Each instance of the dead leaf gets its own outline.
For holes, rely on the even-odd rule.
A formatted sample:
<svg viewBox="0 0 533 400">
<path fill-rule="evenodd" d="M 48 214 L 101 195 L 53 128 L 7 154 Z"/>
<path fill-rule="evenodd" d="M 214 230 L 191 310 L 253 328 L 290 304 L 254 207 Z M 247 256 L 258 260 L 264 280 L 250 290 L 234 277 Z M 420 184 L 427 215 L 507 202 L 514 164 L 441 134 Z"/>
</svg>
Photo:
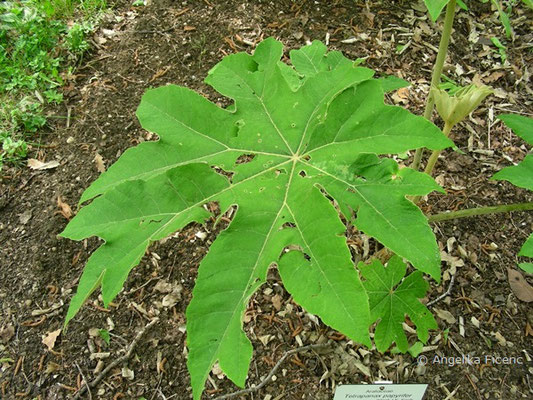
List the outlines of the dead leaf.
<svg viewBox="0 0 533 400">
<path fill-rule="evenodd" d="M 168 307 L 168 308 L 172 307 L 177 304 L 179 300 L 181 300 L 182 296 L 181 294 L 183 290 L 183 289 L 182 285 L 177 285 L 172 291 L 172 292 L 168 294 L 163 297 L 162 302 L 163 307 Z"/>
<path fill-rule="evenodd" d="M 103 158 L 100 154 L 96 153 L 94 160 L 94 161 L 96 164 L 97 170 L 101 173 L 105 172 L 106 170 L 105 164 Z"/>
<path fill-rule="evenodd" d="M 162 279 L 158 281 L 158 283 L 154 286 L 153 290 L 162 293 L 169 293 L 171 292 L 173 288 L 172 284 Z"/>
<path fill-rule="evenodd" d="M 505 346 L 507 343 L 507 341 L 503 335 L 499 332 L 493 332 L 493 335 L 497 340 L 501 346 Z"/>
<path fill-rule="evenodd" d="M 56 341 L 61 332 L 61 329 L 56 330 L 48 333 L 47 336 L 42 339 L 42 343 L 47 346 L 48 350 L 52 350 L 54 348 L 55 344 Z"/>
<path fill-rule="evenodd" d="M 528 336 L 533 336 L 533 329 L 529 323 L 528 321 L 526 324 L 525 333 L 526 338 Z"/>
<path fill-rule="evenodd" d="M 281 306 L 282 298 L 280 295 L 276 294 L 271 299 L 273 305 L 277 312 L 281 310 Z"/>
<path fill-rule="evenodd" d="M 393 101 L 397 104 L 400 103 L 406 104 L 408 103 L 409 93 L 410 93 L 408 88 L 399 88 L 392 96 Z"/>
<path fill-rule="evenodd" d="M 34 170 L 43 170 L 55 168 L 59 166 L 60 165 L 58 161 L 56 161 L 42 162 L 36 159 L 28 159 L 27 163 L 28 167 L 29 167 Z"/>
<path fill-rule="evenodd" d="M 513 292 L 519 300 L 526 302 L 533 302 L 533 288 L 525 279 L 520 272 L 507 267 L 508 274 L 508 278 L 509 284 Z"/>
<path fill-rule="evenodd" d="M 491 83 L 496 81 L 502 77 L 505 76 L 505 72 L 501 71 L 496 71 L 492 73 L 489 76 L 485 78 L 485 81 Z"/>
<path fill-rule="evenodd" d="M 58 196 L 57 201 L 57 205 L 61 209 L 57 212 L 64 216 L 67 220 L 70 220 L 73 214 L 71 207 L 65 202 L 62 200 L 61 196 Z"/>
<path fill-rule="evenodd" d="M 5 344 L 6 343 L 14 336 L 15 331 L 13 325 L 10 324 L 0 329 L 0 342 Z"/>
<path fill-rule="evenodd" d="M 407 99 L 409 96 L 409 89 L 405 87 L 403 88 L 398 89 L 396 93 L 397 93 L 399 97 L 403 99 Z"/>
<path fill-rule="evenodd" d="M 435 314 L 436 312 L 437 317 L 445 321 L 450 324 L 454 324 L 456 323 L 456 319 L 449 311 L 436 308 L 434 308 Z"/>
</svg>

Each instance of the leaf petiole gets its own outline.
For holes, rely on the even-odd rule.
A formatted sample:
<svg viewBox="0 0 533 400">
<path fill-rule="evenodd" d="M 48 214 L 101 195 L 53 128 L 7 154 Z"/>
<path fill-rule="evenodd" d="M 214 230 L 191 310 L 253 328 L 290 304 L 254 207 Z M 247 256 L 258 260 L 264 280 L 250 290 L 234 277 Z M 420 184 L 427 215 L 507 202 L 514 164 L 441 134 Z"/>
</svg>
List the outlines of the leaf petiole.
<svg viewBox="0 0 533 400">
<path fill-rule="evenodd" d="M 471 217 L 481 215 L 518 211 L 533 211 L 533 202 L 525 202 L 527 203 L 504 204 L 504 205 L 481 207 L 461 210 L 448 212 L 444 212 L 427 216 L 430 223 L 462 218 Z"/>
</svg>

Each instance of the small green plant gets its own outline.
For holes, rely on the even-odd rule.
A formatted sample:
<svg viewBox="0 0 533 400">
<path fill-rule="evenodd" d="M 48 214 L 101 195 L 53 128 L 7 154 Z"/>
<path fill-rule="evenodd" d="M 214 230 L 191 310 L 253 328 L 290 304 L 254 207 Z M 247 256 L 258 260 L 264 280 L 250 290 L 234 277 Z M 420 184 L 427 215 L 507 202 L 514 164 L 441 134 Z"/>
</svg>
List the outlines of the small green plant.
<svg viewBox="0 0 533 400">
<path fill-rule="evenodd" d="M 498 53 L 500 57 L 502 64 L 504 64 L 507 58 L 506 48 L 497 37 L 493 37 L 492 36 L 491 41 L 496 47 L 498 49 Z"/>
<path fill-rule="evenodd" d="M 99 329 L 98 333 L 99 333 L 100 338 L 108 345 L 110 344 L 110 334 L 108 330 L 104 329 Z"/>
<path fill-rule="evenodd" d="M 75 56 L 80 56 L 88 50 L 90 46 L 87 40 L 87 35 L 93 31 L 95 27 L 91 24 L 85 23 L 74 23 L 69 29 L 67 34 L 65 38 L 66 42 L 66 46 L 69 51 Z"/>
<path fill-rule="evenodd" d="M 87 37 L 94 28 L 94 23 L 98 14 L 106 5 L 104 0 L 28 0 L 24 1 L 5 1 L 0 3 L 0 92 L 2 96 L 0 104 L 0 156 L 4 163 L 16 162 L 27 150 L 7 154 L 2 145 L 6 137 L 12 140 L 4 146 L 11 149 L 11 143 L 23 143 L 47 122 L 43 111 L 48 104 L 59 104 L 63 99 L 59 88 L 63 85 L 62 72 L 81 59 L 83 55 L 89 48 Z M 75 6 L 80 19 L 68 28 L 67 19 L 71 20 Z"/>
</svg>

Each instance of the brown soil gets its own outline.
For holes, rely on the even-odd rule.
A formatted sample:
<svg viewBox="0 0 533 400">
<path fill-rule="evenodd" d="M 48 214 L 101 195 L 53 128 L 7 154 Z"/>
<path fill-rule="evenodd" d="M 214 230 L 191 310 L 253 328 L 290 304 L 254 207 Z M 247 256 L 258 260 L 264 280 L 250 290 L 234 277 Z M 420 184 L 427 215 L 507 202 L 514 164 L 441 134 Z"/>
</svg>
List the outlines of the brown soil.
<svg viewBox="0 0 533 400">
<path fill-rule="evenodd" d="M 253 49 L 242 40 L 254 42 L 273 35 L 283 41 L 287 50 L 330 34 L 330 47 L 342 50 L 349 58 L 366 57 L 366 65 L 383 73 L 395 74 L 415 83 L 405 100 L 391 95 L 390 102 L 400 101 L 413 112 L 421 114 L 439 38 L 436 26 L 428 20 L 417 2 L 373 2 L 353 1 L 162 1 L 136 8 L 120 0 L 103 28 L 113 31 L 98 31 L 94 52 L 65 88 L 65 105 L 53 112 L 49 131 L 41 133 L 43 145 L 33 156 L 42 160 L 59 160 L 60 167 L 48 170 L 8 170 L 2 180 L 0 203 L 0 363 L 0 399 L 69 399 L 82 386 L 82 375 L 92 381 L 98 362 L 90 353 L 109 352 L 109 357 L 102 360 L 104 366 L 118 358 L 151 316 L 158 314 L 160 321 L 142 337 L 129 361 L 113 370 L 91 392 L 94 399 L 189 399 L 191 393 L 186 365 L 184 318 L 198 265 L 217 233 L 211 224 L 189 226 L 164 243 L 155 244 L 131 274 L 111 310 L 103 310 L 95 294 L 49 351 L 41 339 L 62 327 L 68 303 L 89 253 L 99 244 L 97 238 L 78 243 L 57 237 L 68 222 L 56 203 L 59 196 L 74 210 L 82 192 L 99 174 L 94 156 L 101 155 L 107 167 L 126 149 L 152 136 L 140 128 L 134 113 L 145 90 L 172 82 L 195 89 L 214 101 L 225 101 L 201 80 L 225 54 Z M 451 272 L 457 274 L 451 295 L 435 305 L 440 330 L 432 333 L 426 354 L 431 361 L 436 354 L 455 358 L 462 355 L 522 357 L 523 364 L 441 365 L 431 362 L 421 367 L 411 355 L 380 354 L 375 350 L 366 351 L 312 318 L 291 300 L 275 271 L 253 299 L 247 312 L 245 327 L 255 348 L 247 385 L 260 383 L 287 349 L 328 339 L 331 345 L 324 351 L 300 353 L 289 358 L 276 373 L 277 379 L 245 399 L 332 399 L 335 386 L 389 379 L 397 383 L 429 383 L 426 399 L 507 399 L 530 398 L 532 369 L 530 360 L 533 313 L 527 303 L 519 302 L 508 285 L 506 268 L 515 268 L 518 250 L 533 227 L 533 215 L 525 212 L 451 221 L 434 225 L 439 243 L 451 258 L 442 264 L 446 275 L 442 286 L 433 285 L 428 297 L 434 299 L 446 290 Z M 531 65 L 531 54 L 524 52 L 533 37 L 526 22 L 533 17 L 522 8 L 514 10 L 516 40 L 506 49 L 510 66 L 496 68 L 497 52 L 490 42 L 491 35 L 503 36 L 501 26 L 488 5 L 474 2 L 470 11 L 459 13 L 448 62 L 448 76 L 462 83 L 475 79 L 491 85 L 498 90 L 454 135 L 460 152 L 447 151 L 447 162 L 438 164 L 437 179 L 448 191 L 449 195 L 432 194 L 423 206 L 426 212 L 532 200 L 531 194 L 503 182 L 487 181 L 495 171 L 508 163 L 503 154 L 518 162 L 528 152 L 524 144 L 491 116 L 506 111 L 532 114 L 527 64 Z M 183 287 L 181 300 L 171 309 L 157 307 L 164 295 L 153 288 L 163 280 Z M 213 375 L 204 395 L 206 399 L 238 390 L 230 381 Z M 88 333 L 93 328 L 110 330 L 110 345 Z M 474 26 L 480 37 L 476 44 L 468 39 Z M 122 366 L 134 372 L 134 378 L 122 377 Z M 396 46 L 410 41 L 409 46 L 399 55 Z M 204 241 L 194 235 L 200 230 L 209 233 Z M 340 40 L 357 37 L 356 43 L 344 44 Z"/>
</svg>

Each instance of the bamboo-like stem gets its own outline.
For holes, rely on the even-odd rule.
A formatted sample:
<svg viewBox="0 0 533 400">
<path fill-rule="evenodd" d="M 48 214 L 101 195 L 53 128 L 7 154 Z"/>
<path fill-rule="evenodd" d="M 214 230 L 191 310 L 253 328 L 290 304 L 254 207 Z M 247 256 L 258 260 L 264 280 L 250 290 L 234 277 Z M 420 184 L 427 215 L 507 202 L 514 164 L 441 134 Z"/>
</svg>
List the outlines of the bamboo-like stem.
<svg viewBox="0 0 533 400">
<path fill-rule="evenodd" d="M 427 216 L 429 222 L 436 222 L 482 215 L 498 213 L 518 211 L 533 211 L 533 202 L 527 202 L 525 203 L 506 204 L 502 205 L 483 207 L 461 210 L 449 212 L 445 212 Z"/>
<path fill-rule="evenodd" d="M 436 150 L 434 151 L 433 151 L 429 159 L 424 172 L 431 176 L 435 165 L 442 150 Z M 448 137 L 453 127 L 453 125 L 447 122 L 446 122 L 443 130 L 443 134 L 447 137 Z"/>
<path fill-rule="evenodd" d="M 438 86 L 440 82 L 443 67 L 446 57 L 452 30 L 453 23 L 455 14 L 456 0 L 450 0 L 447 5 L 443 30 L 439 46 L 437 57 L 432 74 L 431 87 Z M 424 118 L 430 121 L 434 106 L 434 99 L 430 92 L 427 98 L 424 114 Z M 423 148 L 418 148 L 415 153 L 412 168 L 418 170 L 420 166 L 421 158 L 423 154 Z"/>
<path fill-rule="evenodd" d="M 442 150 L 437 150 L 433 151 L 428 161 L 426 168 L 424 172 L 431 176 L 431 174 L 440 154 L 441 154 Z M 454 126 L 446 122 L 443 130 L 443 134 L 447 137 L 448 137 L 453 127 Z M 409 196 L 408 199 L 410 199 L 414 204 L 418 204 L 421 198 L 421 196 Z"/>
</svg>

